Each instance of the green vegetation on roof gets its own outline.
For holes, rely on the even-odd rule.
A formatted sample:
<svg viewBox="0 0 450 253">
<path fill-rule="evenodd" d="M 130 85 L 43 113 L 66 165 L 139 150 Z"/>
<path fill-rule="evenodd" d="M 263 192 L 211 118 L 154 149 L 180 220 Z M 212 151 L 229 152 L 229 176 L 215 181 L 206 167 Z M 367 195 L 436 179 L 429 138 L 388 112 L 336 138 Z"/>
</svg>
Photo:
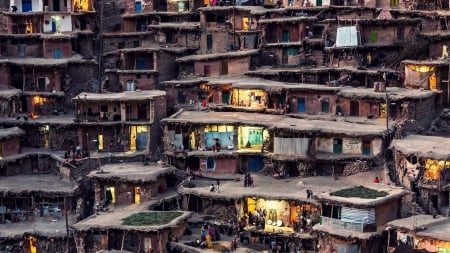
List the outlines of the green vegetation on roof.
<svg viewBox="0 0 450 253">
<path fill-rule="evenodd" d="M 122 225 L 131 226 L 158 226 L 166 224 L 179 217 L 182 215 L 182 212 L 170 211 L 153 211 L 149 212 L 142 212 L 134 214 L 131 215 L 123 219 L 122 220 Z"/>
<path fill-rule="evenodd" d="M 331 196 L 335 196 L 348 198 L 352 197 L 366 199 L 374 199 L 380 197 L 384 197 L 388 195 L 388 193 L 384 191 L 379 191 L 372 189 L 367 188 L 363 186 L 356 186 L 356 187 L 344 189 L 330 193 Z"/>
</svg>

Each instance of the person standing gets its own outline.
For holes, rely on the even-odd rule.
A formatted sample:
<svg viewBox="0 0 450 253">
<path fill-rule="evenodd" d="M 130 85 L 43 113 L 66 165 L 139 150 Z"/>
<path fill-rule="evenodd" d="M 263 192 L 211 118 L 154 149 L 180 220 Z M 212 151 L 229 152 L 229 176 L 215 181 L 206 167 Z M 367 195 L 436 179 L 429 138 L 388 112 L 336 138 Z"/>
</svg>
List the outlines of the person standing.
<svg viewBox="0 0 450 253">
<path fill-rule="evenodd" d="M 219 189 L 220 184 L 220 180 L 218 178 L 216 184 L 217 182 L 217 192 L 220 193 L 220 187 Z"/>
</svg>

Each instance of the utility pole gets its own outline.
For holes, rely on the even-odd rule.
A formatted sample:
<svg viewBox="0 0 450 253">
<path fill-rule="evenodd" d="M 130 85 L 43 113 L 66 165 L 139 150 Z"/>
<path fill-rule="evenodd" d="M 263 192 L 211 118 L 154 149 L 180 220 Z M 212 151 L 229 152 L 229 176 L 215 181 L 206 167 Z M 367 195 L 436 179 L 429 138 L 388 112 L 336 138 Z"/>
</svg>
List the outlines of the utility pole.
<svg viewBox="0 0 450 253">
<path fill-rule="evenodd" d="M 100 24 L 98 38 L 99 47 L 98 58 L 98 73 L 99 77 L 98 78 L 99 88 L 99 92 L 102 93 L 103 91 L 103 87 L 102 82 L 103 78 L 102 71 L 102 64 L 103 44 L 103 26 L 104 6 L 104 0 L 101 0 L 100 5 Z"/>
<path fill-rule="evenodd" d="M 70 247 L 69 240 L 69 233 L 68 218 L 67 205 L 66 201 L 66 197 L 64 197 L 64 213 L 65 217 L 66 233 L 66 252 L 69 252 L 69 245 Z"/>
</svg>

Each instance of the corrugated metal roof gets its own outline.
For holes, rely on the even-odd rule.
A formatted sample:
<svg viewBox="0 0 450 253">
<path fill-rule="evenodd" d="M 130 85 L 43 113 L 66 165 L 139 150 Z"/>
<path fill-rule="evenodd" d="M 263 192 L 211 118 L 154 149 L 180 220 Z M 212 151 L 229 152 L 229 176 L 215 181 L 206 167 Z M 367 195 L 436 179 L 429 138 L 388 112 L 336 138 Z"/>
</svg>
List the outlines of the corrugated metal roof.
<svg viewBox="0 0 450 253">
<path fill-rule="evenodd" d="M 356 47 L 360 44 L 359 41 L 360 41 L 356 26 L 350 26 L 346 27 L 340 27 L 337 29 L 337 33 L 335 47 Z"/>
</svg>

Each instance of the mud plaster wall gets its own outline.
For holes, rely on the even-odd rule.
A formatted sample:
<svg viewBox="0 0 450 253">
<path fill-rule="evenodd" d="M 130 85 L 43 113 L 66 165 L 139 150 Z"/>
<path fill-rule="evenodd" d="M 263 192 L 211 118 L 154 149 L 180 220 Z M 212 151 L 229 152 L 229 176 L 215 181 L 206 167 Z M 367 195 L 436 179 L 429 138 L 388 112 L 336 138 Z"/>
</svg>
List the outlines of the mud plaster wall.
<svg viewBox="0 0 450 253">
<path fill-rule="evenodd" d="M 291 112 L 296 113 L 298 112 L 298 98 L 305 98 L 305 113 L 310 114 L 315 114 L 332 113 L 332 109 L 335 105 L 337 99 L 335 95 L 321 95 L 317 92 L 312 91 L 315 93 L 304 92 L 302 93 L 289 93 L 289 104 Z M 329 102 L 329 112 L 322 112 L 322 101 L 327 98 Z"/>
<path fill-rule="evenodd" d="M 303 23 L 295 24 L 286 23 L 280 24 L 267 24 L 265 32 L 266 30 L 265 42 L 268 43 L 292 42 L 297 42 L 302 41 L 305 36 L 306 23 L 301 22 Z M 289 34 L 287 38 L 284 38 L 283 39 L 283 35 L 284 31 L 289 31 Z M 287 41 L 282 40 L 287 39 Z"/>
<path fill-rule="evenodd" d="M 158 183 L 153 183 L 137 184 L 139 183 L 134 184 L 125 182 L 123 183 L 117 182 L 113 182 L 95 183 L 96 187 L 95 194 L 96 201 L 100 201 L 104 199 L 105 193 L 105 189 L 109 187 L 115 187 L 115 206 L 128 205 L 134 203 L 135 199 L 135 187 L 140 187 L 140 192 L 141 202 L 149 201 L 152 197 L 158 195 L 158 186 L 166 187 L 165 181 L 165 177 L 159 177 Z"/>
<path fill-rule="evenodd" d="M 135 85 L 135 89 L 146 90 L 151 90 L 155 89 L 156 84 L 156 77 L 152 74 L 136 74 L 124 73 L 120 73 L 119 76 L 119 81 L 122 92 L 123 91 L 127 90 L 127 82 L 129 81 L 133 81 Z"/>
<path fill-rule="evenodd" d="M 200 45 L 199 41 L 200 35 L 196 33 L 198 32 L 188 31 L 179 31 L 175 32 L 170 30 L 162 30 L 157 33 L 158 43 L 163 46 L 167 44 L 175 44 L 178 46 L 186 47 L 192 49 L 199 49 Z M 168 43 L 166 39 L 168 34 L 174 34 L 175 39 L 174 40 L 174 41 Z"/>
<path fill-rule="evenodd" d="M 441 39 L 443 40 L 432 42 L 430 42 L 429 47 L 429 58 L 431 58 L 433 59 L 442 57 L 443 47 L 445 45 L 450 45 L 450 39 Z"/>
<path fill-rule="evenodd" d="M 380 114 L 379 109 L 380 102 L 372 102 L 360 100 L 359 101 L 354 99 L 343 98 L 339 98 L 339 104 L 341 108 L 341 112 L 342 112 L 344 116 L 350 116 L 350 105 L 351 101 L 357 101 L 358 103 L 358 115 L 356 116 L 367 116 L 371 115 L 375 117 L 375 118 L 379 118 Z"/>
<path fill-rule="evenodd" d="M 136 0 L 126 0 L 125 3 L 125 14 L 129 14 L 138 13 L 140 12 L 136 12 Z M 154 10 L 153 5 L 153 1 L 151 0 L 141 0 L 141 13 L 144 13 L 151 12 Z"/>
<path fill-rule="evenodd" d="M 212 31 L 208 29 L 207 28 L 206 32 L 202 32 L 200 36 L 200 54 L 212 53 L 216 53 L 227 52 L 229 48 L 229 44 L 231 44 L 232 37 L 229 37 L 229 35 L 226 31 L 226 29 L 217 29 Z M 210 49 L 207 48 L 207 39 L 208 35 L 212 37 L 212 48 Z"/>
<path fill-rule="evenodd" d="M 19 154 L 21 149 L 20 144 L 20 138 L 18 137 L 12 137 L 14 138 L 4 140 L 0 142 L 0 144 L 2 152 L 0 155 L 2 157 L 6 157 L 12 155 Z"/>
<path fill-rule="evenodd" d="M 349 154 L 362 155 L 362 143 L 361 138 L 340 138 L 343 140 L 342 149 L 342 154 Z M 318 152 L 333 153 L 333 138 L 316 138 L 316 151 Z M 381 139 L 377 138 L 371 141 L 371 151 L 372 155 L 377 155 L 381 152 L 382 148 L 382 143 Z"/>
<path fill-rule="evenodd" d="M 46 58 L 56 58 L 55 55 L 55 49 L 59 48 L 60 50 L 61 48 L 62 55 L 61 53 L 61 58 L 68 58 L 72 57 L 72 44 L 70 40 L 44 40 L 43 43 L 43 57 Z"/>
<path fill-rule="evenodd" d="M 409 119 L 414 119 L 418 124 L 426 129 L 429 128 L 437 113 L 437 108 L 435 107 L 439 106 L 439 105 L 435 103 L 435 98 L 433 95 L 433 97 L 426 99 L 418 100 L 409 103 L 408 111 L 408 115 Z"/>
<path fill-rule="evenodd" d="M 391 201 L 386 203 L 382 205 L 375 207 L 376 219 L 376 226 L 381 226 L 392 220 L 399 218 L 400 206 L 400 201 L 398 200 L 393 200 Z"/>
<path fill-rule="evenodd" d="M 217 77 L 223 75 L 233 75 L 244 74 L 249 70 L 251 57 L 247 57 L 243 58 L 231 58 L 219 60 L 215 60 L 204 62 L 194 62 L 195 70 L 195 75 L 205 76 L 205 66 L 210 66 L 210 75 L 208 76 Z M 226 74 L 222 73 L 222 64 L 226 64 L 228 67 L 228 73 Z"/>
<path fill-rule="evenodd" d="M 372 45 L 391 45 L 396 42 L 401 41 L 408 38 L 414 35 L 415 31 L 411 25 L 407 26 L 380 26 L 360 25 L 362 32 L 362 39 L 364 43 Z M 398 30 L 404 28 L 403 38 L 398 38 Z M 371 38 L 371 34 L 376 32 L 377 36 L 377 40 L 372 42 Z"/>
<path fill-rule="evenodd" d="M 33 44 L 29 42 L 26 44 L 20 44 L 25 48 L 25 52 L 24 56 L 29 57 L 42 57 L 43 55 L 43 49 L 42 45 L 40 41 L 31 41 L 34 42 Z M 19 56 L 19 47 L 21 47 L 16 39 L 16 43 L 12 43 L 12 40 L 8 40 L 6 44 L 6 52 L 2 52 L 2 53 L 6 53 L 7 56 Z"/>
<path fill-rule="evenodd" d="M 236 158 L 232 157 L 233 158 L 216 158 L 214 159 L 215 163 L 215 169 L 213 170 L 206 170 L 206 158 L 200 158 L 200 164 L 201 170 L 205 172 L 220 173 L 236 173 L 237 171 L 237 167 L 238 161 Z"/>
<path fill-rule="evenodd" d="M 29 175 L 36 174 L 56 174 L 59 170 L 59 166 L 57 161 L 52 158 L 48 155 L 30 155 L 19 159 L 7 162 L 0 163 L 0 175 L 5 176 Z"/>
</svg>

